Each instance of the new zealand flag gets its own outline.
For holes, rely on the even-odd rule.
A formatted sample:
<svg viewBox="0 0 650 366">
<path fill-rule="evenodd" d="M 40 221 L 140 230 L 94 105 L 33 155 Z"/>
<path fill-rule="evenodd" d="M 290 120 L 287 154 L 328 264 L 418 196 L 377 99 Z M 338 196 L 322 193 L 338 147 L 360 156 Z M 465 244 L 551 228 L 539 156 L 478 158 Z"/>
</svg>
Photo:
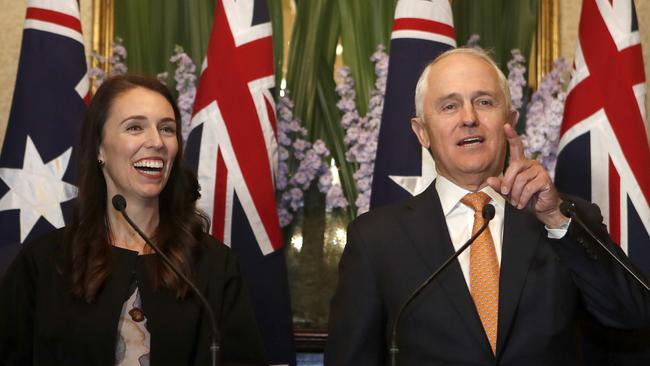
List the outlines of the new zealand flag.
<svg viewBox="0 0 650 366">
<path fill-rule="evenodd" d="M 634 263 L 650 277 L 650 148 L 648 144 L 644 122 L 645 116 L 645 73 L 637 19 L 633 1 L 627 0 L 608 1 L 604 0 L 589 0 L 583 2 L 574 67 L 563 118 L 555 183 L 561 191 L 577 195 L 598 204 L 601 209 L 612 239 L 620 245 Z"/>
<path fill-rule="evenodd" d="M 76 196 L 76 189 L 73 185 L 72 152 L 88 95 L 89 88 L 78 4 L 75 0 L 50 1 L 46 0 L 29 0 L 27 9 L 18 70 L 12 105 L 5 138 L 0 157 L 0 274 L 18 249 L 18 244 L 65 225 L 65 218 L 70 210 L 70 200 Z"/>
<path fill-rule="evenodd" d="M 422 192 L 433 180 L 436 174 L 434 162 L 429 152 L 421 146 L 410 127 L 410 119 L 415 116 L 414 94 L 417 80 L 424 67 L 441 53 L 456 46 L 451 8 L 448 0 L 399 0 L 396 7 L 391 43 L 389 68 L 384 106 L 379 135 L 370 202 L 371 208 L 389 204 Z"/>
<path fill-rule="evenodd" d="M 580 196 L 599 205 L 611 236 L 646 275 L 650 276 L 650 165 L 650 152 L 645 129 L 645 74 L 637 19 L 633 1 L 629 0 L 583 0 L 573 71 L 563 117 L 555 183 L 561 191 Z M 604 327 L 592 320 L 587 320 L 583 331 L 584 363 L 588 365 L 650 365 L 650 327 L 637 331 L 622 331 Z"/>
<path fill-rule="evenodd" d="M 269 15 L 264 0 L 219 0 L 216 7 L 212 31 L 195 101 L 191 129 L 186 148 L 188 160 L 194 163 L 201 188 L 201 197 L 197 205 L 212 218 L 211 234 L 231 247 L 239 257 L 243 273 L 249 288 L 257 318 L 271 364 L 295 364 L 288 284 L 282 237 L 276 208 L 273 175 L 277 161 L 277 150 L 274 101 L 272 91 L 274 83 L 272 35 Z"/>
</svg>

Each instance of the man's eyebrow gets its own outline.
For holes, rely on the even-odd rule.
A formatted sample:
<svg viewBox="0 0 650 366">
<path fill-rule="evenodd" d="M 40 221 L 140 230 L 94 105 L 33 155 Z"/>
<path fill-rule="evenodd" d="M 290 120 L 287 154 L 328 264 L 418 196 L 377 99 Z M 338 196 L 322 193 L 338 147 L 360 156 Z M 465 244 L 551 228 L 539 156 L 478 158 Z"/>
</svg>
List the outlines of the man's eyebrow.
<svg viewBox="0 0 650 366">
<path fill-rule="evenodd" d="M 444 95 L 440 97 L 435 100 L 436 103 L 439 103 L 446 100 L 453 99 L 460 99 L 462 98 L 460 94 L 455 92 Z"/>
<path fill-rule="evenodd" d="M 482 96 L 488 96 L 495 97 L 495 93 L 496 92 L 483 90 L 479 90 L 472 93 L 472 98 L 474 98 Z"/>
<path fill-rule="evenodd" d="M 454 92 L 447 94 L 437 98 L 433 103 L 438 104 L 448 100 L 459 100 L 463 98 L 460 93 Z M 471 99 L 479 98 L 477 97 L 487 96 L 491 97 L 496 98 L 496 94 L 494 91 L 482 90 L 477 90 L 472 93 Z"/>
</svg>

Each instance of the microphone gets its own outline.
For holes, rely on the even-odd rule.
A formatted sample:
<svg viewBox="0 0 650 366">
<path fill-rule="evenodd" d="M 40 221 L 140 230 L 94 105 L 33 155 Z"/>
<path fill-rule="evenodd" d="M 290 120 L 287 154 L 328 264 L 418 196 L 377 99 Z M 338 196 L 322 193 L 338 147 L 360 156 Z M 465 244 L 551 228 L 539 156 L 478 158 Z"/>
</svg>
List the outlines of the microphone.
<svg viewBox="0 0 650 366">
<path fill-rule="evenodd" d="M 403 312 L 418 296 L 446 267 L 469 247 L 488 227 L 489 223 L 495 216 L 495 207 L 491 204 L 486 204 L 482 210 L 482 216 L 485 221 L 484 223 L 475 234 L 471 236 L 469 240 L 460 248 L 416 288 L 398 310 L 396 317 L 393 323 L 390 346 L 389 347 L 389 351 L 391 359 L 391 366 L 397 366 L 397 356 L 399 352 L 399 348 L 397 344 L 397 338 L 399 323 Z"/>
<path fill-rule="evenodd" d="M 650 293 L 650 288 L 641 277 L 636 274 L 629 266 L 619 259 L 619 257 L 596 235 L 593 232 L 581 219 L 578 214 L 573 203 L 564 200 L 560 205 L 560 210 L 563 215 L 570 218 L 574 221 L 592 238 L 607 252 L 610 257 L 611 257 L 627 272 L 643 287 Z"/>
<path fill-rule="evenodd" d="M 151 246 L 160 257 L 165 265 L 170 269 L 190 287 L 200 300 L 202 304 L 207 311 L 209 317 L 212 330 L 212 338 L 210 347 L 211 359 L 211 365 L 216 366 L 220 347 L 219 339 L 220 335 L 217 328 L 214 313 L 207 300 L 201 292 L 192 281 L 185 276 L 171 261 L 168 256 L 159 249 L 158 245 L 151 241 L 131 219 L 127 214 L 125 210 L 127 204 L 125 198 L 121 195 L 118 194 L 112 197 L 112 204 L 115 209 L 119 211 L 132 228 L 144 239 L 147 244 Z"/>
</svg>

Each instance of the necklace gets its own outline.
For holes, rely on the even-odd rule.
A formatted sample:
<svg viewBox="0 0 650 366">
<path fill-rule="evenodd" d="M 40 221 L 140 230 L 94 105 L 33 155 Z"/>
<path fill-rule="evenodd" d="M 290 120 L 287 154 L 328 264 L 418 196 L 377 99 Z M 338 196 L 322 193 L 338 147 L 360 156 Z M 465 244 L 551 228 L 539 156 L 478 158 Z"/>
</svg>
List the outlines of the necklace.
<svg viewBox="0 0 650 366">
<path fill-rule="evenodd" d="M 128 313 L 131 317 L 132 320 L 136 322 L 140 322 L 144 320 L 144 312 L 138 307 L 133 307 Z"/>
<path fill-rule="evenodd" d="M 142 303 L 140 295 L 138 283 L 137 278 L 133 283 L 134 289 L 134 293 L 132 297 L 134 296 L 132 307 L 128 312 L 131 318 L 135 322 L 141 322 L 145 319 L 145 315 L 142 309 Z"/>
</svg>

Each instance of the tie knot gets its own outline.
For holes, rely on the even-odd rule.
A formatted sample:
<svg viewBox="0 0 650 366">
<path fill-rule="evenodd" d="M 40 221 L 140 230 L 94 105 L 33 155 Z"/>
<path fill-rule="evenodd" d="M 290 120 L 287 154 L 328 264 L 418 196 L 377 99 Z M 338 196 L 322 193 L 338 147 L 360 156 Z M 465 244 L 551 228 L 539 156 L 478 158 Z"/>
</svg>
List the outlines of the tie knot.
<svg viewBox="0 0 650 366">
<path fill-rule="evenodd" d="M 461 202 L 471 208 L 476 212 L 482 212 L 483 207 L 489 203 L 491 199 L 490 196 L 483 192 L 475 192 L 467 194 L 461 199 Z"/>
</svg>

